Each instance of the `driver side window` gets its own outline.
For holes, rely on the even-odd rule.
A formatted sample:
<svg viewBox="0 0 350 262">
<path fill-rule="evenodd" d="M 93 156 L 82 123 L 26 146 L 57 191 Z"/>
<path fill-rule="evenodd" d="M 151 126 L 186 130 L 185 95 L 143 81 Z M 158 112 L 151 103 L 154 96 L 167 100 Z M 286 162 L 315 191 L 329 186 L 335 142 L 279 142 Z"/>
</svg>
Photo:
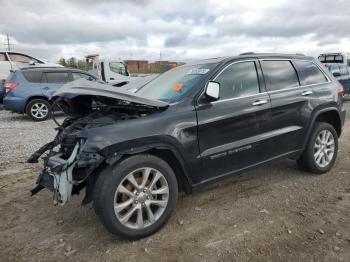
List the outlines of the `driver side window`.
<svg viewBox="0 0 350 262">
<path fill-rule="evenodd" d="M 250 61 L 248 62 L 241 62 L 233 64 L 229 66 L 215 78 L 215 82 L 218 82 L 220 85 L 220 96 L 219 100 L 241 97 L 257 94 L 260 92 L 259 85 L 258 77 L 256 69 L 255 62 Z"/>
</svg>

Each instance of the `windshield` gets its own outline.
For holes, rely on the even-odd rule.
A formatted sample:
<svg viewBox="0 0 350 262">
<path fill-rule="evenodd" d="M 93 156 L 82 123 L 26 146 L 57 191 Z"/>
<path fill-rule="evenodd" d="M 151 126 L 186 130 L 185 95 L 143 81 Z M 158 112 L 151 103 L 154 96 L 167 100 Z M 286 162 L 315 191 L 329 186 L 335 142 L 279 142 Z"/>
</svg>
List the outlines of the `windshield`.
<svg viewBox="0 0 350 262">
<path fill-rule="evenodd" d="M 120 62 L 110 62 L 109 64 L 111 71 L 122 75 L 127 75 L 126 68 L 124 64 Z"/>
<path fill-rule="evenodd" d="M 137 92 L 137 94 L 146 98 L 155 99 L 167 102 L 174 102 L 187 93 L 207 74 L 218 64 L 213 63 L 209 64 L 185 65 L 177 67 L 164 73 L 147 84 Z"/>
</svg>

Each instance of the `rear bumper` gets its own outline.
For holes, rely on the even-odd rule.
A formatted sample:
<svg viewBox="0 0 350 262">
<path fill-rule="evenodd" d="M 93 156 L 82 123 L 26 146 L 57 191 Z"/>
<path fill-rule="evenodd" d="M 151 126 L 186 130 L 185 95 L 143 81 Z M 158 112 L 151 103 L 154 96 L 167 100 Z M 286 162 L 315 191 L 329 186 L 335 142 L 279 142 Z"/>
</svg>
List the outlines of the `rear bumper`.
<svg viewBox="0 0 350 262">
<path fill-rule="evenodd" d="M 7 95 L 6 95 L 3 100 L 3 105 L 5 110 L 14 111 L 14 112 L 23 113 L 25 112 L 25 107 L 26 103 L 25 99 L 13 96 Z"/>
</svg>

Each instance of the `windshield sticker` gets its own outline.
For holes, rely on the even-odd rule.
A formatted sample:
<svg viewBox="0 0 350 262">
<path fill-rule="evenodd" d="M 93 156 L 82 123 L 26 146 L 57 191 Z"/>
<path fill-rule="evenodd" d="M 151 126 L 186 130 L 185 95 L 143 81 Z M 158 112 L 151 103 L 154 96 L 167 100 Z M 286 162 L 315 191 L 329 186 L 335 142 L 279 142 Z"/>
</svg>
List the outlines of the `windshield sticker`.
<svg viewBox="0 0 350 262">
<path fill-rule="evenodd" d="M 187 72 L 187 74 L 199 74 L 203 75 L 210 71 L 210 69 L 202 68 L 195 68 L 197 69 L 192 69 Z"/>
<path fill-rule="evenodd" d="M 174 87 L 172 88 L 174 92 L 178 92 L 182 89 L 183 85 L 182 83 L 176 83 L 172 86 Z"/>
</svg>

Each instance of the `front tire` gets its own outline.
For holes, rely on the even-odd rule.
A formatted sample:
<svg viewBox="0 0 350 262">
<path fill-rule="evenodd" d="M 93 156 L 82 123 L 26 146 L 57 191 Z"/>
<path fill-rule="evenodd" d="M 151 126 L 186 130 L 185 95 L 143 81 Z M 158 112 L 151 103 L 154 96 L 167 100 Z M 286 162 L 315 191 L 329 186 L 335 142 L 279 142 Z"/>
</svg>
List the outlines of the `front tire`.
<svg viewBox="0 0 350 262">
<path fill-rule="evenodd" d="M 47 100 L 43 99 L 34 99 L 30 101 L 26 107 L 26 113 L 32 120 L 37 121 L 44 121 L 48 119 L 51 115 L 51 108 L 50 104 Z"/>
<path fill-rule="evenodd" d="M 337 157 L 338 147 L 338 136 L 333 126 L 327 123 L 323 122 L 317 122 L 314 127 L 309 139 L 308 143 L 301 157 L 296 161 L 301 169 L 317 174 L 322 174 L 328 172 L 333 166 L 335 162 Z"/>
<path fill-rule="evenodd" d="M 152 155 L 135 155 L 124 160 L 111 167 L 104 169 L 99 176 L 94 189 L 94 194 L 93 198 L 95 211 L 108 231 L 114 234 L 119 235 L 127 239 L 140 239 L 156 232 L 166 223 L 176 205 L 178 193 L 178 186 L 176 177 L 173 171 L 165 161 Z"/>
</svg>

